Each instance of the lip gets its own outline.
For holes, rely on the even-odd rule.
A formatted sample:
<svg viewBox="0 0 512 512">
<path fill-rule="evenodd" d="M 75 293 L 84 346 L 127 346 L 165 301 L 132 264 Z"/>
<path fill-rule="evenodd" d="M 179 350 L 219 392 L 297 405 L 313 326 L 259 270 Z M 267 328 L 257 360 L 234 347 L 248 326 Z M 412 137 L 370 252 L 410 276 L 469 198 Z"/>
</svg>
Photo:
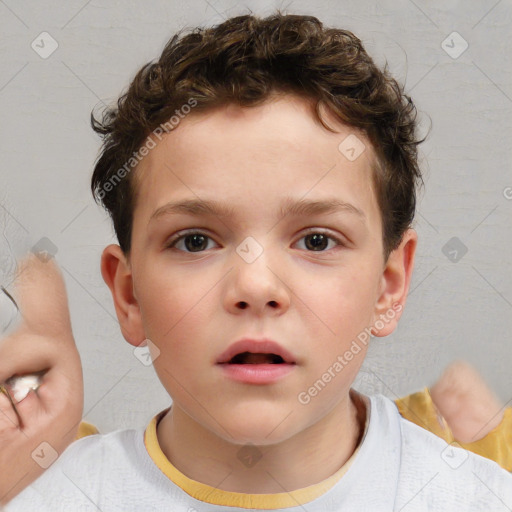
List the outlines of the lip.
<svg viewBox="0 0 512 512">
<path fill-rule="evenodd" d="M 281 356 L 285 363 L 290 364 L 296 364 L 295 357 L 286 349 L 273 340 L 268 339 L 254 340 L 256 339 L 243 338 L 230 345 L 218 358 L 216 362 L 218 364 L 226 364 L 236 355 L 243 352 L 275 354 Z M 264 366 L 262 365 L 253 365 L 256 366 Z"/>
<path fill-rule="evenodd" d="M 236 381 L 251 384 L 269 384 L 277 381 L 289 374 L 296 366 L 296 360 L 292 353 L 274 341 L 267 339 L 258 340 L 245 338 L 230 345 L 218 358 L 216 363 L 220 368 L 226 377 Z M 269 353 L 281 356 L 284 362 L 277 364 L 270 363 L 254 364 L 234 364 L 229 362 L 234 356 L 242 352 L 263 353 Z"/>
</svg>

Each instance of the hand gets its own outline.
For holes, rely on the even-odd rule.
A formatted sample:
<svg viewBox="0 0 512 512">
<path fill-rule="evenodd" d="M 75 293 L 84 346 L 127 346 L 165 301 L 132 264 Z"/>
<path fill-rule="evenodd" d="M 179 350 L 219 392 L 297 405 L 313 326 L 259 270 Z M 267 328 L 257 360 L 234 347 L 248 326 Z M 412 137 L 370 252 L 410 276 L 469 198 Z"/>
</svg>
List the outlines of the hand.
<svg viewBox="0 0 512 512">
<path fill-rule="evenodd" d="M 80 358 L 73 337 L 64 282 L 59 269 L 52 259 L 47 262 L 30 253 L 18 266 L 13 289 L 8 291 L 19 307 L 21 319 L 15 330 L 0 341 L 0 385 L 13 376 L 44 372 L 38 391 L 31 391 L 14 407 L 7 395 L 0 393 L 0 504 L 5 504 L 39 476 L 55 456 L 55 452 L 60 455 L 75 438 L 83 411 L 83 382 Z"/>
<path fill-rule="evenodd" d="M 470 443 L 483 438 L 500 424 L 504 415 L 504 406 L 498 398 L 492 391 L 475 368 L 465 361 L 454 361 L 447 367 L 439 379 L 430 390 L 430 394 L 435 405 L 446 421 L 457 441 L 465 443 Z"/>
</svg>

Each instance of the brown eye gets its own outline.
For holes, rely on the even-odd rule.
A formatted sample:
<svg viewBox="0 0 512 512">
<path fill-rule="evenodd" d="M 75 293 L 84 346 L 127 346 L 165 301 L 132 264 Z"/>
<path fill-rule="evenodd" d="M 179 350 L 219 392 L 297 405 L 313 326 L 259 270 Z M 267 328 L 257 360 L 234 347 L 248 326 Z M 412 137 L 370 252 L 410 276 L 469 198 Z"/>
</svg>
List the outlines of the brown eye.
<svg viewBox="0 0 512 512">
<path fill-rule="evenodd" d="M 327 247 L 328 243 L 328 237 L 322 234 L 313 234 L 305 236 L 306 242 L 306 247 L 314 251 L 323 250 Z"/>
<path fill-rule="evenodd" d="M 205 249 L 207 245 L 207 237 L 200 235 L 189 235 L 184 238 L 185 247 L 191 252 L 195 252 L 200 251 Z"/>
<path fill-rule="evenodd" d="M 168 243 L 167 248 L 174 248 L 183 252 L 195 253 L 196 252 L 202 252 L 208 248 L 208 241 L 213 241 L 210 237 L 200 232 L 190 232 L 177 237 L 172 240 Z"/>
<path fill-rule="evenodd" d="M 311 231 L 302 237 L 300 240 L 305 240 L 304 246 L 306 250 L 310 251 L 321 252 L 325 252 L 329 245 L 330 241 L 334 242 L 334 247 L 344 245 L 341 240 L 335 237 L 331 236 L 326 233 L 319 231 Z"/>
</svg>

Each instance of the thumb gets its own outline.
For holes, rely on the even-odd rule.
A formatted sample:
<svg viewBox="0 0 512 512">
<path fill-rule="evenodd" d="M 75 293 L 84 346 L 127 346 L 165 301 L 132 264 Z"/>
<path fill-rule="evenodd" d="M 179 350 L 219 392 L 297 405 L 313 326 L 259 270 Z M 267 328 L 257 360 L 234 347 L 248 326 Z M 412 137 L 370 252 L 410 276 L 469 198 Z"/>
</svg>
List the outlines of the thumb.
<svg viewBox="0 0 512 512">
<path fill-rule="evenodd" d="M 33 334 L 55 337 L 59 340 L 65 334 L 71 333 L 71 326 L 65 284 L 61 272 L 53 259 L 47 260 L 41 259 L 33 253 L 29 253 L 17 265 L 13 289 L 9 292 L 19 308 L 22 327 L 28 330 Z"/>
<path fill-rule="evenodd" d="M 7 332 L 8 336 L 0 341 L 0 384 L 14 374 L 21 374 L 40 371 L 53 366 L 57 353 L 62 359 L 76 351 L 72 331 L 64 281 L 57 265 L 53 260 L 44 261 L 30 253 L 18 263 L 13 287 L 7 293 L 0 291 L 4 298 L 0 306 L 6 307 L 6 302 L 10 302 L 10 308 L 16 310 L 17 318 L 14 322 L 14 332 Z M 12 318 L 12 311 L 7 316 Z"/>
</svg>

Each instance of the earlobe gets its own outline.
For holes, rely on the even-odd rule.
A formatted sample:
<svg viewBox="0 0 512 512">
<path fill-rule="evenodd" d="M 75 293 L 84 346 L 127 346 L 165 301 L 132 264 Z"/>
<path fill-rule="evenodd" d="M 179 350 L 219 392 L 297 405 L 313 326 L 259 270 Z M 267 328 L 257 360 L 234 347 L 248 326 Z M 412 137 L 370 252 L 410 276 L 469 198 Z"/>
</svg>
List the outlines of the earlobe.
<svg viewBox="0 0 512 512">
<path fill-rule="evenodd" d="M 103 279 L 111 291 L 117 316 L 121 329 L 123 335 L 127 342 L 135 346 L 141 345 L 145 338 L 140 310 L 138 303 L 133 293 L 133 282 L 131 269 L 126 257 L 118 244 L 111 244 L 103 250 L 101 261 L 101 271 Z"/>
<path fill-rule="evenodd" d="M 417 234 L 415 230 L 410 227 L 404 234 L 401 242 L 397 249 L 391 252 L 385 265 L 381 278 L 381 286 L 380 293 L 375 307 L 374 320 L 372 331 L 374 335 L 379 337 L 386 336 L 392 333 L 396 327 L 405 305 L 414 266 L 414 261 L 417 243 Z"/>
</svg>

